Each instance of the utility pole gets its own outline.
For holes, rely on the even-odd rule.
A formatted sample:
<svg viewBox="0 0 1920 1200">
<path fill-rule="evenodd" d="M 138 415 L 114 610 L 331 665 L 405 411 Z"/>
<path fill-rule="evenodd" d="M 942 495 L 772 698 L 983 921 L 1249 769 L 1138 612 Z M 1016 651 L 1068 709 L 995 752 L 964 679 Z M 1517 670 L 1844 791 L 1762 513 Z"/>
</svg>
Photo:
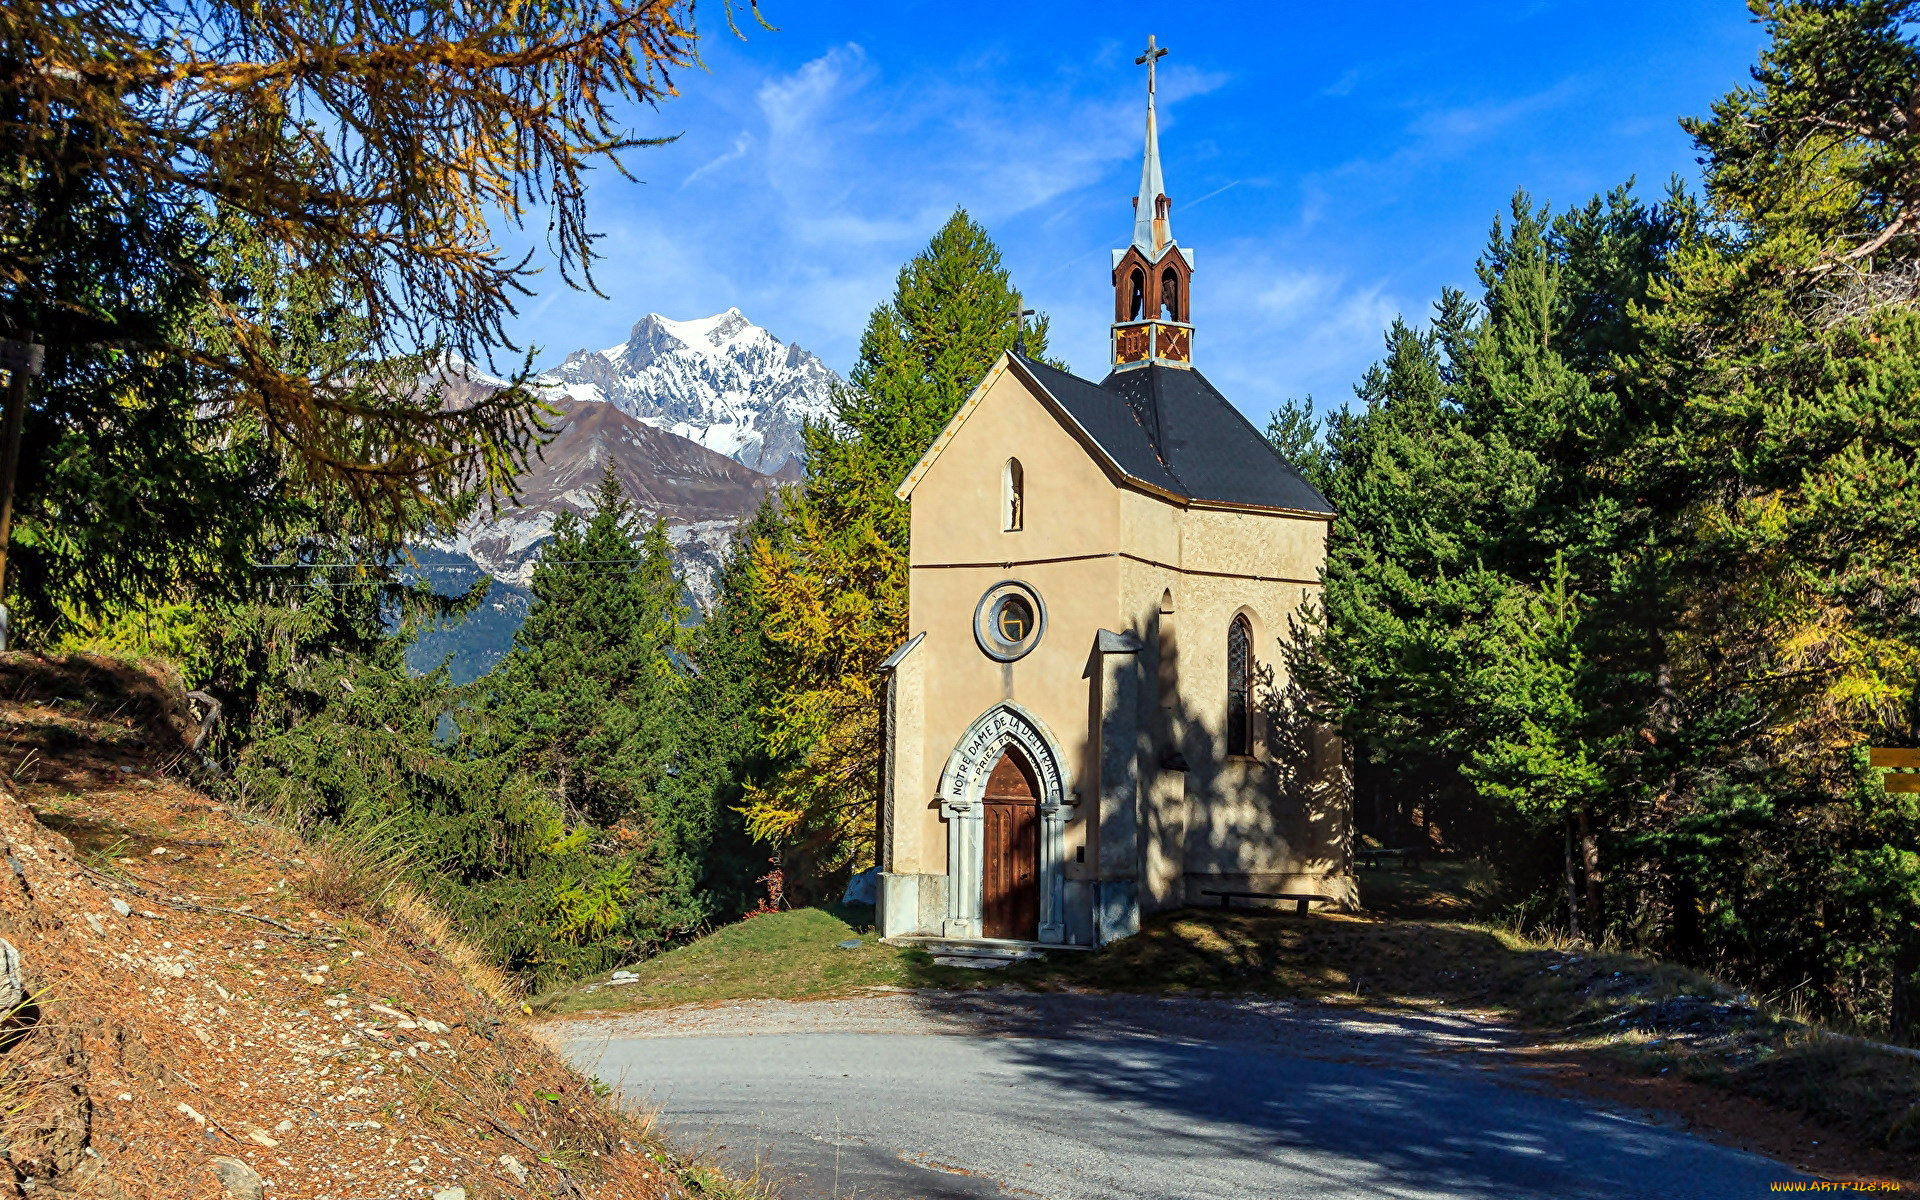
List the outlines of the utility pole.
<svg viewBox="0 0 1920 1200">
<path fill-rule="evenodd" d="M 0 427 L 0 651 L 7 649 L 9 641 L 9 615 L 4 604 L 7 560 L 10 546 L 14 499 L 16 489 L 20 446 L 28 399 L 28 379 L 41 373 L 45 347 L 35 343 L 30 332 L 24 340 L 0 339 L 0 369 L 7 371 L 8 385 L 4 423 Z"/>
</svg>

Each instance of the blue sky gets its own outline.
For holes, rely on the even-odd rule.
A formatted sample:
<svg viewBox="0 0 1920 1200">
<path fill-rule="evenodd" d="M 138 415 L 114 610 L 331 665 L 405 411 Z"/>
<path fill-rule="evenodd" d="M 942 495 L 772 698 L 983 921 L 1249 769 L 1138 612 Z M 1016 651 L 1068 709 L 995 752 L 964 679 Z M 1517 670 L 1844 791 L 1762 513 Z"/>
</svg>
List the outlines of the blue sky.
<svg viewBox="0 0 1920 1200">
<path fill-rule="evenodd" d="M 577 348 L 616 345 L 648 310 L 683 319 L 734 307 L 845 372 L 870 310 L 890 294 L 895 273 L 957 205 L 966 207 L 992 233 L 1030 304 L 1051 314 L 1054 352 L 1094 379 L 1105 373 L 1111 301 L 1107 249 L 1126 243 L 1141 151 L 1145 71 L 1132 63 L 1150 31 L 1171 50 L 1160 75 L 1162 148 L 1177 240 L 1195 249 L 1196 363 L 1256 421 L 1289 395 L 1343 404 L 1396 313 L 1422 321 L 1442 285 L 1466 286 L 1491 223 L 1517 188 L 1564 206 L 1633 177 L 1651 194 L 1676 172 L 1695 178 L 1694 150 L 1676 123 L 1745 79 L 1763 36 L 1739 0 L 1667 0 L 1647 3 L 1099 4 L 1047 0 L 1021 5 L 763 0 L 776 32 L 746 25 L 744 41 L 728 34 L 716 3 L 702 4 L 704 68 L 678 74 L 679 97 L 632 115 L 636 133 L 681 140 L 627 157 L 636 183 L 602 170 L 588 192 L 594 227 L 605 234 L 595 277 L 607 299 L 562 288 L 552 270 L 511 331 L 546 364 Z"/>
</svg>

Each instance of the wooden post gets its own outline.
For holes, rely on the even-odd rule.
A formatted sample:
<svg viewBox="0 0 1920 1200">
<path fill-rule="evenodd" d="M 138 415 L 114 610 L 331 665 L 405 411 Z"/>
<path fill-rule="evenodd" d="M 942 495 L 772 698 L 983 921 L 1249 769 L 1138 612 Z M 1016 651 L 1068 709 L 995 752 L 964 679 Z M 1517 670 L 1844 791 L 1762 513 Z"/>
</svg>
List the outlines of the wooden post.
<svg viewBox="0 0 1920 1200">
<path fill-rule="evenodd" d="M 7 371 L 9 379 L 4 424 L 0 428 L 0 651 L 7 648 L 7 614 L 4 605 L 7 566 L 20 445 L 27 405 L 27 380 L 41 372 L 44 347 L 33 343 L 31 333 L 25 341 L 0 339 L 0 367 Z"/>
</svg>

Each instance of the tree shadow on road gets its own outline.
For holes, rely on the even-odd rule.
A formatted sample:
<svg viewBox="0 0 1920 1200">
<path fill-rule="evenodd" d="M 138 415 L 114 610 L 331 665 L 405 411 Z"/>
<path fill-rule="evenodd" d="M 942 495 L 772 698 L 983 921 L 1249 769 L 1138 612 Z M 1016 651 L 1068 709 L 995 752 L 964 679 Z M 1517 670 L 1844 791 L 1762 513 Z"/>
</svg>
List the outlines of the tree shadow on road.
<svg viewBox="0 0 1920 1200">
<path fill-rule="evenodd" d="M 1784 1167 L 1539 1090 L 1488 1052 L 1524 1041 L 1516 1027 L 1442 1006 L 1513 1009 L 1539 974 L 1554 979 L 1553 952 L 1515 951 L 1486 930 L 1446 924 L 1186 912 L 1156 918 L 1141 935 L 1097 955 L 1064 956 L 1021 971 L 1020 983 L 1052 991 L 919 992 L 916 1003 L 954 1032 L 1004 1038 L 994 1051 L 1015 1064 L 1027 1088 L 1056 1097 L 1062 1120 L 1102 1125 L 1105 1142 L 1153 1145 L 1171 1180 L 1208 1178 L 1255 1165 L 1354 1194 L 1744 1196 L 1796 1175 Z M 1169 1196 L 1204 1195 L 1205 1189 L 1170 1183 Z M 1378 980 L 1366 1008 L 1354 993 Z"/>
</svg>

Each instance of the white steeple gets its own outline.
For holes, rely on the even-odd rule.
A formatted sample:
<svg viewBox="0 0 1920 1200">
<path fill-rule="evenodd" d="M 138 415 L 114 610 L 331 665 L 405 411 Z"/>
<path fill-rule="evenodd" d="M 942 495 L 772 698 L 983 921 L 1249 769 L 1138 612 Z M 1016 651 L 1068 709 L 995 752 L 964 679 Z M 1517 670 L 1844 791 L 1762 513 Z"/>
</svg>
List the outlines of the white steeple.
<svg viewBox="0 0 1920 1200">
<path fill-rule="evenodd" d="M 1194 257 L 1191 251 L 1174 243 L 1170 227 L 1170 199 L 1166 196 L 1159 153 L 1156 105 L 1156 62 L 1168 52 L 1150 36 L 1146 51 L 1134 61 L 1148 68 L 1148 98 L 1144 157 L 1130 245 L 1113 251 L 1111 277 L 1115 298 L 1112 350 L 1115 370 L 1158 363 L 1185 367 L 1191 364 L 1192 337 L 1190 289 Z"/>
<path fill-rule="evenodd" d="M 1154 37 L 1150 35 L 1147 50 L 1136 60 L 1136 64 L 1147 66 L 1148 98 L 1146 120 L 1145 149 L 1140 188 L 1134 200 L 1135 216 L 1132 241 L 1151 261 L 1156 259 L 1171 241 L 1168 199 L 1165 192 L 1159 153 L 1155 101 L 1157 60 L 1169 53 L 1166 48 L 1156 46 Z"/>
</svg>

